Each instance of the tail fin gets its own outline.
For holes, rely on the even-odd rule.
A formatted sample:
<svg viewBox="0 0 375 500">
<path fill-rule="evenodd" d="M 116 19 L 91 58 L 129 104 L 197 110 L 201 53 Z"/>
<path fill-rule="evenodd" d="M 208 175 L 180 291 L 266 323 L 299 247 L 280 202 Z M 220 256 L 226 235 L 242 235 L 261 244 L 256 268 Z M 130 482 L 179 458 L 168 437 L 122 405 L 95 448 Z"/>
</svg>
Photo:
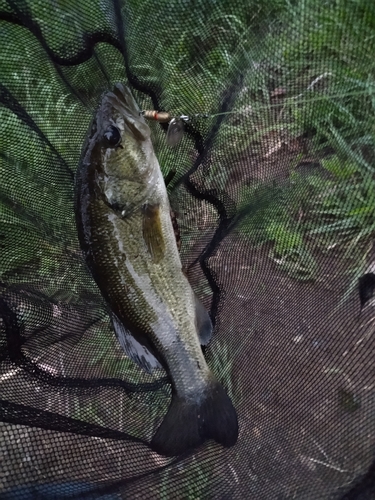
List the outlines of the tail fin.
<svg viewBox="0 0 375 500">
<path fill-rule="evenodd" d="M 212 439 L 226 447 L 231 447 L 236 443 L 238 435 L 238 426 L 237 415 L 230 399 L 218 381 L 214 379 L 210 383 L 204 395 L 199 404 L 184 399 L 174 394 L 166 416 L 157 431 L 151 442 L 152 449 L 159 454 L 167 456 L 175 456 L 200 445 L 208 439 Z"/>
</svg>

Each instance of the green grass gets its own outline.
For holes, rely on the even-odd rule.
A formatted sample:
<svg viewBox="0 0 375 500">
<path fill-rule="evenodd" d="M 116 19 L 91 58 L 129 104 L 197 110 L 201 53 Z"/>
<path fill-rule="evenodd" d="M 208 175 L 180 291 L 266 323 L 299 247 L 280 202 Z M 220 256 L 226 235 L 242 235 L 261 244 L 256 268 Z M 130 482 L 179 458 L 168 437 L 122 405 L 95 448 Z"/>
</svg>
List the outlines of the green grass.
<svg viewBox="0 0 375 500">
<path fill-rule="evenodd" d="M 353 0 L 319 3 L 309 0 L 302 2 L 277 1 L 254 5 L 253 14 L 249 16 L 250 9 L 233 8 L 233 4 L 224 1 L 189 12 L 189 30 L 185 29 L 186 13 L 178 3 L 172 10 L 165 6 L 156 14 L 147 2 L 131 2 L 135 20 L 129 40 L 136 40 L 136 33 L 146 29 L 152 39 L 156 39 L 156 60 L 140 47 L 133 67 L 138 74 L 153 78 L 163 88 L 162 103 L 164 108 L 176 113 L 217 113 L 218 100 L 234 74 L 242 74 L 243 82 L 232 111 L 227 117 L 215 142 L 210 168 L 205 174 L 205 187 L 215 186 L 225 190 L 229 175 L 228 162 L 233 160 L 233 151 L 238 155 L 255 154 L 261 162 L 269 135 L 276 134 L 285 142 L 291 143 L 293 139 L 305 135 L 309 137 L 308 155 L 321 163 L 320 173 L 304 176 L 298 174 L 298 152 L 290 165 L 288 188 L 282 188 L 282 207 L 274 201 L 267 211 L 268 221 L 257 225 L 264 214 L 263 208 L 247 217 L 240 226 L 240 232 L 256 244 L 271 242 L 270 258 L 291 275 L 299 279 L 314 279 L 319 271 L 319 251 L 343 251 L 348 258 L 353 249 L 359 249 L 350 269 L 356 275 L 363 269 L 362 252 L 374 234 L 372 190 L 375 122 L 375 66 L 372 56 L 375 46 L 375 7 L 364 0 Z M 254 182 L 238 200 L 240 208 L 247 202 L 252 206 L 251 192 L 256 197 L 273 198 L 274 186 Z M 283 87 L 286 96 L 276 101 L 271 97 L 272 90 Z M 209 130 L 214 118 L 198 120 L 202 130 Z M 161 164 L 168 165 L 168 152 L 160 151 Z M 188 165 L 181 159 L 180 170 L 184 171 Z M 170 29 L 163 31 L 161 26 L 167 26 L 170 18 Z M 305 200 L 306 192 L 314 198 Z"/>
<path fill-rule="evenodd" d="M 308 155 L 321 162 L 319 173 L 301 176 L 291 161 L 288 187 L 279 188 L 262 183 L 252 185 L 240 195 L 240 206 L 261 198 L 268 206 L 252 212 L 243 222 L 238 230 L 256 244 L 272 242 L 271 258 L 300 280 L 314 278 L 318 269 L 319 252 L 311 253 L 310 248 L 336 254 L 341 249 L 340 257 L 354 257 L 350 270 L 356 277 L 363 269 L 363 253 L 374 235 L 374 169 L 373 162 L 375 141 L 374 114 L 375 66 L 370 54 L 375 44 L 374 32 L 375 6 L 360 1 L 332 2 L 317 3 L 305 1 L 293 7 L 290 3 L 275 32 L 271 29 L 266 41 L 267 71 L 262 70 L 257 93 L 252 104 L 252 128 L 247 128 L 246 147 L 259 152 L 259 161 L 264 160 L 261 156 L 262 144 L 271 130 L 292 138 L 307 134 L 310 138 Z M 269 89 L 283 87 L 286 95 L 281 104 L 271 103 Z M 240 142 L 234 129 L 233 140 Z"/>
<path fill-rule="evenodd" d="M 254 210 L 241 222 L 238 231 L 257 245 L 272 241 L 271 258 L 295 277 L 302 279 L 310 279 L 316 277 L 319 252 L 336 254 L 343 258 L 354 257 L 354 263 L 361 262 L 365 248 L 371 240 L 375 230 L 375 186 L 373 177 L 350 160 L 339 158 L 336 154 L 321 160 L 321 164 L 329 177 L 314 173 L 307 175 L 295 171 L 290 173 L 288 185 L 280 186 L 263 184 L 242 190 L 242 208 L 246 206 L 250 199 L 252 204 L 259 198 L 259 208 Z"/>
<path fill-rule="evenodd" d="M 317 263 L 308 248 L 308 241 L 317 241 L 326 249 L 344 246 L 349 249 L 366 242 L 373 234 L 372 201 L 363 201 L 371 189 L 373 170 L 371 159 L 374 149 L 375 64 L 371 57 L 374 47 L 375 7 L 364 0 L 351 0 L 320 3 L 311 0 L 295 3 L 277 0 L 243 9 L 227 1 L 216 2 L 208 7 L 202 2 L 189 12 L 188 25 L 184 4 L 162 3 L 156 12 L 149 1 L 127 3 L 126 15 L 129 20 L 127 36 L 131 67 L 134 73 L 162 89 L 161 107 L 175 114 L 217 113 L 219 101 L 233 75 L 240 74 L 243 80 L 232 110 L 226 118 L 214 145 L 214 158 L 205 177 L 205 187 L 215 185 L 224 191 L 230 171 L 227 166 L 235 151 L 237 155 L 255 153 L 261 161 L 269 134 L 278 134 L 289 141 L 304 134 L 310 136 L 309 153 L 322 160 L 322 165 L 331 175 L 331 179 L 298 179 L 300 190 L 314 191 L 316 204 L 307 210 L 307 216 L 296 223 L 295 206 L 299 198 L 293 189 L 283 194 L 284 208 L 282 218 L 261 225 L 255 239 L 252 227 L 261 216 L 253 214 L 241 224 L 241 232 L 255 243 L 272 242 L 271 257 L 294 276 L 309 280 L 317 271 Z M 7 25 L 4 34 L 6 42 L 0 61 L 4 83 L 16 92 L 19 100 L 74 172 L 91 112 L 81 105 L 56 76 L 55 69 L 31 34 L 17 26 Z M 20 189 L 11 197 L 24 206 L 38 205 L 36 215 L 43 218 L 47 227 L 56 224 L 72 243 L 75 239 L 71 205 L 71 184 L 56 182 L 56 192 L 50 191 L 50 170 L 40 162 L 40 152 L 44 147 L 38 139 L 30 137 L 27 146 L 20 151 L 18 138 L 22 125 L 3 110 L 4 131 L 10 144 L 15 146 Z M 65 1 L 59 1 L 52 12 L 33 4 L 33 12 L 51 46 L 55 48 L 60 43 L 58 25 L 67 28 L 66 47 L 82 37 L 84 30 L 99 24 L 110 25 L 113 13 L 97 1 L 83 7 L 77 16 Z M 84 64 L 71 68 L 66 74 L 73 87 L 94 101 L 107 84 L 93 57 Z M 176 180 L 192 165 L 188 155 L 179 155 L 178 161 L 163 147 L 164 135 L 154 126 L 155 144 L 164 173 L 176 168 Z M 105 44 L 97 46 L 96 54 L 113 81 L 124 79 L 122 61 L 116 50 Z M 41 242 L 31 235 L 29 251 L 17 244 L 11 249 L 3 274 L 20 267 Z M 32 187 L 32 174 L 42 183 L 46 178 L 46 190 L 65 214 L 56 218 L 47 205 L 55 205 Z M 239 200 L 240 206 L 251 201 L 251 193 L 258 197 L 261 189 L 267 199 L 267 188 L 254 182 Z M 43 274 L 48 276 L 58 253 L 51 251 L 51 258 L 42 258 L 36 268 L 44 268 Z M 140 42 L 139 33 L 145 33 L 153 41 L 155 49 L 152 55 Z M 216 118 L 201 118 L 196 121 L 203 131 L 210 129 Z M 274 88 L 285 88 L 285 96 L 279 101 L 272 100 L 271 93 Z M 296 178 L 295 165 L 291 164 L 290 179 L 293 184 Z M 18 232 L 5 221 L 5 231 Z M 143 98 L 142 107 L 151 107 L 151 102 Z M 21 193 L 24 184 L 31 187 Z M 331 158 L 325 156 L 327 150 L 331 151 Z"/>
</svg>

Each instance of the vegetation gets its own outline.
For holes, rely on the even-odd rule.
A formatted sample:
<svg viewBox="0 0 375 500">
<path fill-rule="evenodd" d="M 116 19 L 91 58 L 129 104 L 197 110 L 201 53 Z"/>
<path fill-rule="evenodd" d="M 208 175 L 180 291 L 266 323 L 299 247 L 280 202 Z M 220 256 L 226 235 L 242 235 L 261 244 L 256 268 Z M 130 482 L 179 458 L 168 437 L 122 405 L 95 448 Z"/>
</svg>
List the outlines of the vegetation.
<svg viewBox="0 0 375 500">
<path fill-rule="evenodd" d="M 271 259 L 293 277 L 305 280 L 315 279 L 319 272 L 319 253 L 324 252 L 350 259 L 353 281 L 363 269 L 366 253 L 371 249 L 375 228 L 375 185 L 373 160 L 375 151 L 375 3 L 367 0 L 276 0 L 244 2 L 197 0 L 193 2 L 162 2 L 130 0 L 123 11 L 127 24 L 126 38 L 131 71 L 143 83 L 160 91 L 160 107 L 178 115 L 208 114 L 191 120 L 204 137 L 220 117 L 224 119 L 209 151 L 203 184 L 205 189 L 227 190 L 234 170 L 238 169 L 244 177 L 232 194 L 238 209 L 247 213 L 236 228 L 237 235 L 247 239 L 253 245 L 266 245 Z M 30 283 L 53 299 L 77 304 L 88 296 L 100 304 L 100 296 L 82 261 L 76 235 L 73 208 L 73 176 L 91 117 L 101 92 L 113 82 L 126 79 L 124 61 L 119 51 L 107 43 L 98 43 L 92 57 L 77 65 L 61 66 L 62 78 L 43 47 L 31 32 L 20 26 L 2 22 L 2 49 L 0 53 L 0 71 L 2 81 L 34 123 L 9 109 L 1 108 L 0 171 L 0 281 L 7 283 Z M 65 58 L 84 47 L 84 33 L 97 31 L 99 25 L 115 34 L 117 18 L 110 5 L 98 0 L 72 7 L 70 2 L 60 0 L 52 3 L 31 2 L 32 12 L 52 50 Z M 174 169 L 178 172 L 170 185 L 171 197 L 181 194 L 175 188 L 177 180 L 190 169 L 194 158 L 192 138 L 186 134 L 183 145 L 173 151 L 166 148 L 164 133 L 153 124 L 154 142 L 164 173 Z M 90 343 L 101 343 L 102 351 L 95 351 L 90 363 L 102 367 L 102 375 L 109 376 L 125 371 L 134 376 L 134 367 L 116 359 L 109 365 L 105 363 L 113 349 L 101 336 L 104 328 L 95 331 Z M 73 410 L 76 417 L 105 425 L 106 421 L 91 401 L 86 407 L 78 406 Z M 213 359 L 214 369 L 224 375 L 230 392 L 241 401 L 241 394 L 222 365 Z M 143 109 L 152 108 L 151 100 L 138 91 L 137 96 Z M 134 406 L 134 419 L 149 406 Z M 160 408 L 151 408 L 148 418 L 153 421 Z M 277 167 L 283 160 L 286 165 L 280 178 Z M 197 493 L 191 490 L 185 498 L 197 498 Z M 230 354 L 221 358 L 227 368 Z M 220 107 L 223 101 L 229 106 L 223 112 Z M 208 469 L 203 476 L 211 477 Z"/>
<path fill-rule="evenodd" d="M 156 13 L 150 3 L 131 0 L 123 13 L 130 19 L 127 35 L 132 72 L 140 79 L 162 90 L 161 107 L 177 114 L 209 114 L 209 118 L 196 119 L 202 131 L 208 131 L 217 118 L 219 101 L 232 81 L 236 99 L 215 140 L 212 167 L 205 180 L 207 186 L 225 188 L 231 170 L 226 167 L 228 157 L 251 154 L 264 171 L 271 169 L 264 158 L 280 158 L 296 138 L 306 137 L 308 152 L 297 148 L 286 171 L 287 186 L 255 179 L 242 189 L 237 201 L 241 208 L 262 196 L 263 203 L 241 222 L 238 230 L 255 244 L 272 243 L 270 256 L 294 276 L 304 279 L 314 278 L 318 267 L 317 258 L 310 250 L 317 245 L 324 251 L 346 248 L 348 256 L 358 246 L 367 248 L 373 234 L 375 202 L 372 157 L 374 150 L 374 63 L 371 56 L 374 47 L 375 7 L 369 2 L 354 0 L 320 3 L 318 10 L 315 1 L 293 2 L 279 0 L 245 9 L 224 0 L 209 6 L 201 1 L 190 11 L 188 24 L 185 3 L 162 4 Z M 72 182 L 63 169 L 74 172 L 96 99 L 107 83 L 102 68 L 113 82 L 124 78 L 123 62 L 117 50 L 106 44 L 97 44 L 95 57 L 64 72 L 74 95 L 56 73 L 56 68 L 33 35 L 22 27 L 5 24 L 5 38 L 14 42 L 4 45 L 0 61 L 4 84 L 12 91 L 44 135 L 45 141 L 29 130 L 25 139 L 25 125 L 9 111 L 3 110 L 2 174 L 7 173 L 1 198 L 1 234 L 6 235 L 0 275 L 4 281 L 16 269 L 18 277 L 31 268 L 43 277 L 60 275 L 60 289 L 73 280 L 72 299 L 77 301 L 83 285 L 76 277 L 87 277 L 78 258 L 72 206 Z M 68 2 L 59 1 L 58 16 L 33 4 L 34 14 L 52 48 L 59 47 L 57 23 L 65 28 L 68 41 L 81 40 L 84 33 L 100 14 L 105 25 L 114 21 L 101 2 L 92 2 L 90 8 L 82 7 L 82 18 L 74 17 Z M 175 157 L 163 146 L 164 135 L 155 129 L 155 142 L 164 172 L 176 167 Z M 147 32 L 155 42 L 155 51 L 152 55 L 139 40 L 139 32 Z M 307 156 L 322 168 L 301 175 L 299 167 Z M 191 166 L 191 158 L 180 155 L 176 170 L 181 174 Z M 58 256 L 65 254 L 68 247 L 72 266 Z M 30 233 L 27 244 L 23 242 L 24 230 Z M 153 106 L 143 96 L 143 107 Z M 45 291 L 51 295 L 53 286 L 50 282 Z M 59 260 L 69 269 L 62 271 Z"/>
<path fill-rule="evenodd" d="M 146 29 L 156 44 L 156 55 L 150 55 L 145 46 L 134 52 L 134 72 L 148 80 L 153 79 L 162 90 L 162 107 L 178 114 L 208 113 L 211 117 L 198 123 L 208 131 L 215 121 L 220 99 L 232 82 L 237 93 L 233 106 L 215 141 L 210 169 L 205 175 L 205 186 L 225 189 L 229 177 L 228 158 L 233 163 L 234 151 L 237 157 L 252 157 L 251 165 L 259 163 L 265 175 L 272 178 L 272 167 L 267 160 L 281 161 L 289 148 L 294 150 L 285 173 L 288 182 L 282 185 L 255 179 L 242 190 L 237 200 L 240 207 L 251 206 L 251 213 L 241 223 L 237 230 L 255 244 L 271 243 L 270 258 L 290 274 L 300 279 L 315 279 L 319 270 L 319 254 L 316 250 L 353 257 L 351 270 L 354 281 L 363 270 L 363 256 L 369 250 L 375 227 L 375 207 L 373 194 L 374 112 L 375 68 L 371 55 L 374 48 L 375 7 L 364 0 L 352 0 L 316 3 L 312 0 L 297 2 L 275 0 L 269 3 L 255 4 L 246 9 L 234 8 L 232 2 L 221 1 L 209 6 L 201 1 L 190 14 L 188 28 L 184 4 L 164 5 L 156 14 L 148 2 L 131 2 L 134 19 L 130 39 Z M 159 153 L 164 166 L 170 162 L 170 153 L 164 150 Z M 308 162 L 312 168 L 301 174 L 300 165 Z M 179 167 L 183 170 L 188 168 L 182 158 Z M 258 210 L 254 208 L 254 200 L 261 199 Z M 170 27 L 160 35 L 160 26 Z M 294 142 L 301 139 L 297 149 Z"/>
</svg>

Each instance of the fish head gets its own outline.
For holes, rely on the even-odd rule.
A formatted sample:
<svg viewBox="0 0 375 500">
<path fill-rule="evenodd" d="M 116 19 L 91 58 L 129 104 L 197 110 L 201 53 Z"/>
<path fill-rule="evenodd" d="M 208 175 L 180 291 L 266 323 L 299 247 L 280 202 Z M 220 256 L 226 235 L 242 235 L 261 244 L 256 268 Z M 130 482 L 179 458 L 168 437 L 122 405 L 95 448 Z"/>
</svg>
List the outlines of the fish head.
<svg viewBox="0 0 375 500">
<path fill-rule="evenodd" d="M 150 194 L 157 182 L 159 167 L 153 148 L 151 138 L 151 132 L 133 96 L 128 88 L 119 82 L 113 90 L 105 93 L 93 121 L 86 145 L 84 154 L 83 167 L 95 174 L 92 179 L 97 189 L 105 195 L 107 204 L 122 207 L 123 211 L 127 212 L 143 202 Z"/>
<path fill-rule="evenodd" d="M 129 89 L 120 83 L 116 83 L 113 92 L 107 92 L 104 96 L 99 110 L 97 116 L 97 125 L 102 135 L 103 147 L 109 147 L 116 148 L 119 144 L 120 139 L 128 138 L 140 142 L 145 141 L 150 138 L 150 129 L 145 120 L 136 102 Z M 113 131 L 116 127 L 118 132 Z"/>
</svg>

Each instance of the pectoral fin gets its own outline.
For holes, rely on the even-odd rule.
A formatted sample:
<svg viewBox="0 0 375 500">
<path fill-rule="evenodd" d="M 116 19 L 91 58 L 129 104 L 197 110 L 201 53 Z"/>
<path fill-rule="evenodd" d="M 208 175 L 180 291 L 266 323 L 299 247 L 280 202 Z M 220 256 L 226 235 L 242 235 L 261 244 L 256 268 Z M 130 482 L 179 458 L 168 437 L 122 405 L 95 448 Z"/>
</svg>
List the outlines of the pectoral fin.
<svg viewBox="0 0 375 500">
<path fill-rule="evenodd" d="M 116 315 L 112 314 L 112 323 L 118 340 L 125 353 L 137 364 L 142 368 L 149 373 L 156 369 L 163 369 L 159 362 L 149 350 L 138 342 L 124 325 L 119 320 Z"/>
<path fill-rule="evenodd" d="M 159 262 L 165 254 L 165 242 L 163 236 L 160 215 L 160 205 L 153 205 L 147 204 L 143 206 L 143 235 L 144 241 L 151 256 L 155 263 Z"/>
<path fill-rule="evenodd" d="M 199 337 L 201 345 L 207 345 L 212 337 L 212 331 L 213 329 L 211 320 L 207 311 L 201 302 L 195 294 L 196 323 L 197 330 Z"/>
</svg>

